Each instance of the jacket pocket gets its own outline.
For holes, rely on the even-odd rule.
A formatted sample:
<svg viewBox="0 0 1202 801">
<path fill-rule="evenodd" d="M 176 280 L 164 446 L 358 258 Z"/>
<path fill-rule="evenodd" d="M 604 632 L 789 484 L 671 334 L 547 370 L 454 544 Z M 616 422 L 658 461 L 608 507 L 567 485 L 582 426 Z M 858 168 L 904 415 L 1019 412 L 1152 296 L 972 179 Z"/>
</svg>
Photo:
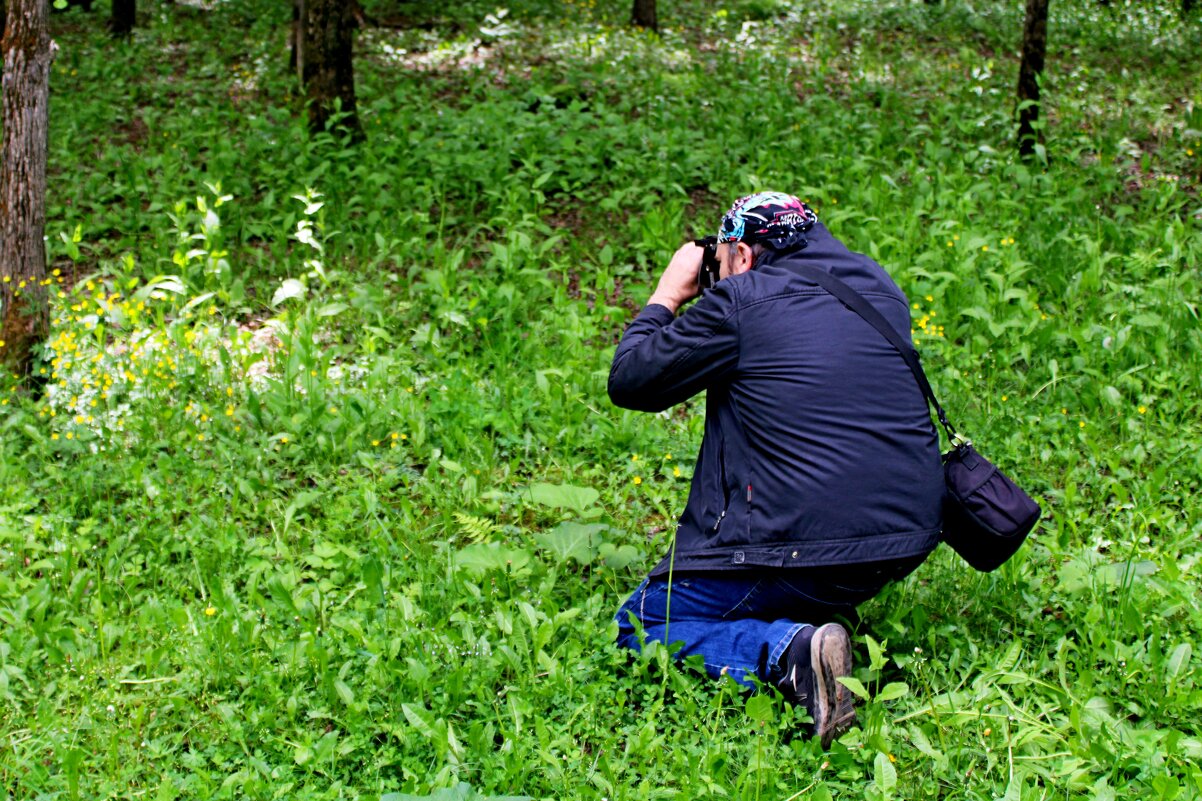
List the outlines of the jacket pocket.
<svg viewBox="0 0 1202 801">
<path fill-rule="evenodd" d="M 720 497 L 717 507 L 719 511 L 712 527 L 712 532 L 717 532 L 726 516 L 730 505 L 730 497 L 727 487 L 725 441 L 724 439 L 719 443 L 718 454 L 718 473 L 717 478 L 719 485 L 718 490 Z"/>
</svg>

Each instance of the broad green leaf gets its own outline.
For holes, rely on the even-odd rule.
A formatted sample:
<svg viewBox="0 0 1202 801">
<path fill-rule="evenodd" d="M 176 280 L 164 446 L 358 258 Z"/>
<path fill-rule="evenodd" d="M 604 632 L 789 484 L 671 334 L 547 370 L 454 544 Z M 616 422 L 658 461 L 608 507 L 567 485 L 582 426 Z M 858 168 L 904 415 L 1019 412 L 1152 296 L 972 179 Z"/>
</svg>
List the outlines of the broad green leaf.
<svg viewBox="0 0 1202 801">
<path fill-rule="evenodd" d="M 556 485 L 545 483 L 535 483 L 530 488 L 531 498 L 533 502 L 554 508 L 567 508 L 581 513 L 598 501 L 600 495 L 598 491 L 590 487 L 583 487 L 568 485 Z"/>
<path fill-rule="evenodd" d="M 870 695 L 862 683 L 858 679 L 848 676 L 846 677 L 839 677 L 837 681 L 847 688 L 856 696 L 865 701 L 870 700 Z"/>
<path fill-rule="evenodd" d="M 531 554 L 523 549 L 506 547 L 496 543 L 479 543 L 466 546 L 455 555 L 454 560 L 457 567 L 468 569 L 475 572 L 484 572 L 490 570 L 518 570 L 524 567 L 530 562 Z"/>
<path fill-rule="evenodd" d="M 536 534 L 535 539 L 539 546 L 551 553 L 557 563 L 561 564 L 573 559 L 580 564 L 590 563 L 597 554 L 601 539 L 600 534 L 607 528 L 601 524 L 586 524 L 569 521 L 560 524 L 550 531 Z"/>
<path fill-rule="evenodd" d="M 1169 679 L 1177 679 L 1189 663 L 1192 653 L 1192 646 L 1188 643 L 1180 643 L 1173 651 L 1170 655 L 1167 665 L 1167 674 Z"/>
<path fill-rule="evenodd" d="M 886 797 L 890 797 L 897 784 L 897 772 L 890 759 L 885 753 L 878 752 L 874 760 L 874 780 L 877 786 Z"/>
<path fill-rule="evenodd" d="M 766 695 L 758 694 L 760 695 L 752 695 L 747 701 L 745 709 L 747 717 L 755 721 L 767 723 L 773 719 L 773 706 L 771 698 Z"/>
<path fill-rule="evenodd" d="M 407 721 L 421 734 L 428 739 L 434 740 L 437 736 L 436 723 L 432 713 L 419 706 L 403 703 L 402 712 Z"/>
<path fill-rule="evenodd" d="M 880 702 L 894 700 L 906 696 L 909 691 L 908 685 L 900 682 L 894 682 L 886 685 L 876 696 L 874 700 Z"/>
<path fill-rule="evenodd" d="M 866 643 L 869 651 L 870 659 L 870 670 L 877 671 L 885 666 L 887 662 L 882 645 L 869 635 L 865 635 Z"/>
<path fill-rule="evenodd" d="M 352 704 L 354 700 L 354 692 L 343 680 L 335 680 L 334 685 L 335 690 L 342 702 L 348 706 Z"/>
</svg>

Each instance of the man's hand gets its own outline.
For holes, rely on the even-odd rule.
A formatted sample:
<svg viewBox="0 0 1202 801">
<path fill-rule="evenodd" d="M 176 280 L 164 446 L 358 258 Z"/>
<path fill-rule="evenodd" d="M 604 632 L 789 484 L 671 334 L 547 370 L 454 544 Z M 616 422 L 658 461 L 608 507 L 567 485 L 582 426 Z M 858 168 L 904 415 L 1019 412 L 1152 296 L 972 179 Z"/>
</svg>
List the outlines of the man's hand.
<svg viewBox="0 0 1202 801">
<path fill-rule="evenodd" d="M 697 280 L 704 252 L 703 248 L 689 242 L 680 247 L 673 256 L 668 266 L 662 275 L 656 289 L 648 301 L 648 305 L 653 304 L 663 305 L 675 314 L 681 306 L 698 295 L 699 291 Z"/>
</svg>

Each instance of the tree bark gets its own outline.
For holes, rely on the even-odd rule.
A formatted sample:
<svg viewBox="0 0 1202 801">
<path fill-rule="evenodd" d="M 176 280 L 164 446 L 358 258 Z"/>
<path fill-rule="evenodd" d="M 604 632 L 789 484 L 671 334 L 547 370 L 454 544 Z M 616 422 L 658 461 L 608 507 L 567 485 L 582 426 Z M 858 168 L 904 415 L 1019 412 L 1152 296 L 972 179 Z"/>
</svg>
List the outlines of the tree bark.
<svg viewBox="0 0 1202 801">
<path fill-rule="evenodd" d="M 0 48 L 3 52 L 3 136 L 0 145 L 0 341 L 0 360 L 9 368 L 27 374 L 32 364 L 34 346 L 46 336 L 49 320 L 46 286 L 46 254 L 44 241 L 49 85 L 50 72 L 55 48 L 48 31 L 49 0 L 9 0 L 6 25 Z"/>
<path fill-rule="evenodd" d="M 130 36 L 134 27 L 136 19 L 136 0 L 112 0 L 109 30 L 114 37 Z"/>
<path fill-rule="evenodd" d="M 1017 90 L 1018 143 L 1020 156 L 1027 159 L 1034 154 L 1036 144 L 1042 140 L 1042 135 L 1034 129 L 1039 118 L 1040 90 L 1039 81 L 1045 66 L 1048 8 L 1050 0 L 1027 0 L 1021 60 Z"/>
<path fill-rule="evenodd" d="M 654 31 L 658 31 L 657 6 L 656 0 L 633 0 L 632 15 L 631 21 L 632 25 Z"/>
<path fill-rule="evenodd" d="M 300 7 L 301 30 L 299 60 L 301 75 L 309 106 L 310 129 L 315 133 L 327 130 L 331 123 L 350 134 L 355 142 L 364 138 L 357 112 L 353 65 L 353 20 L 351 4 L 343 0 L 301 0 Z"/>
</svg>

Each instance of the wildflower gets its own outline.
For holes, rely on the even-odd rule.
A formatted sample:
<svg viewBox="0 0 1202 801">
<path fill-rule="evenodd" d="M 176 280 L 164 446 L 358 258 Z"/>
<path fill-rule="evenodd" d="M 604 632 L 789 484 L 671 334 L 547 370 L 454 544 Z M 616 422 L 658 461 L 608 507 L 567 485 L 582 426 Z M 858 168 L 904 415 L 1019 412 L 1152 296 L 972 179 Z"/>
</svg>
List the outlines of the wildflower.
<svg viewBox="0 0 1202 801">
<path fill-rule="evenodd" d="M 664 457 L 665 461 L 671 461 L 673 457 L 671 453 L 667 453 Z"/>
<path fill-rule="evenodd" d="M 1086 425 L 1085 421 L 1081 420 L 1083 421 L 1079 421 L 1079 428 L 1085 428 Z"/>
<path fill-rule="evenodd" d="M 372 440 L 372 446 L 374 447 L 378 447 L 381 441 L 377 440 Z"/>
<path fill-rule="evenodd" d="M 638 454 L 633 454 L 631 457 L 631 461 L 633 461 L 637 462 L 639 458 Z"/>
<path fill-rule="evenodd" d="M 925 300 L 928 302 L 933 302 L 934 300 L 933 296 L 929 294 L 925 296 Z"/>
<path fill-rule="evenodd" d="M 204 613 L 205 615 L 210 617 L 215 615 L 217 610 L 211 604 L 205 608 Z"/>
<path fill-rule="evenodd" d="M 987 252 L 989 248 L 988 247 L 987 245 L 983 245 L 981 248 L 982 253 L 983 252 Z"/>
<path fill-rule="evenodd" d="M 51 436 L 51 440 L 57 440 L 60 438 L 59 437 L 58 433 L 52 433 Z"/>
<path fill-rule="evenodd" d="M 1004 394 L 1001 397 L 1001 401 L 1004 402 L 1005 402 L 1008 400 L 1008 396 Z"/>
<path fill-rule="evenodd" d="M 289 441 L 289 439 L 287 435 L 282 435 L 280 438 L 280 442 L 283 444 L 287 444 Z"/>
<path fill-rule="evenodd" d="M 947 247 L 953 247 L 954 245 L 954 243 L 950 240 L 949 239 L 946 243 Z"/>
<path fill-rule="evenodd" d="M 641 484 L 643 479 L 639 476 L 635 476 L 633 479 L 633 483 L 637 486 Z"/>
<path fill-rule="evenodd" d="M 225 414 L 231 417 L 234 415 L 234 406 L 230 405 L 226 407 Z"/>
<path fill-rule="evenodd" d="M 679 467 L 674 465 L 673 470 L 673 476 L 677 478 L 681 476 L 681 471 Z"/>
<path fill-rule="evenodd" d="M 396 432 L 392 432 L 389 437 L 394 441 L 398 440 L 400 435 Z"/>
<path fill-rule="evenodd" d="M 1142 415 L 1146 413 L 1147 409 L 1146 406 L 1141 405 L 1137 408 L 1138 413 Z"/>
</svg>

